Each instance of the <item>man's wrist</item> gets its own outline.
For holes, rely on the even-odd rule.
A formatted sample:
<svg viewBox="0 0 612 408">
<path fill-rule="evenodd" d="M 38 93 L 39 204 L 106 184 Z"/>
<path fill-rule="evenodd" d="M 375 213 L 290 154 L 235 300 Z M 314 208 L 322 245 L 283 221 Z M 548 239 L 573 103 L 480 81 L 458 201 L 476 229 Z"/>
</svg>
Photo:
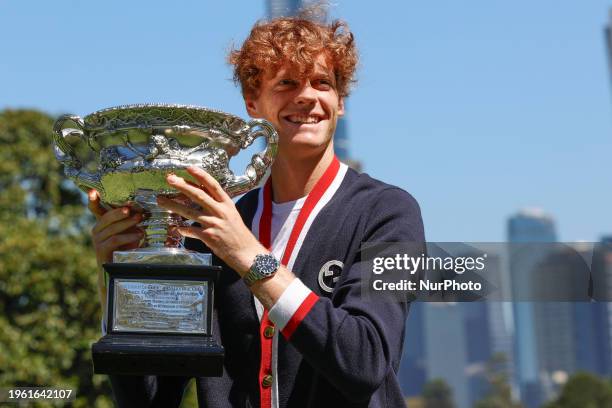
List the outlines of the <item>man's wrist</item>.
<svg viewBox="0 0 612 408">
<path fill-rule="evenodd" d="M 269 278 L 257 281 L 249 288 L 254 295 L 260 300 L 265 309 L 269 310 L 274 305 L 285 290 L 296 277 L 294 274 L 285 267 L 281 265 L 281 266 L 275 275 Z"/>
<path fill-rule="evenodd" d="M 249 273 L 250 269 L 254 262 L 257 255 L 264 254 L 268 254 L 271 252 L 261 245 L 257 245 L 244 250 L 240 256 L 236 258 L 236 265 L 234 265 L 235 271 L 243 278 Z"/>
<path fill-rule="evenodd" d="M 248 272 L 242 277 L 245 283 L 249 288 L 255 283 L 262 280 L 266 280 L 274 276 L 280 267 L 280 263 L 271 253 L 263 253 L 261 254 L 257 254 Z"/>
</svg>

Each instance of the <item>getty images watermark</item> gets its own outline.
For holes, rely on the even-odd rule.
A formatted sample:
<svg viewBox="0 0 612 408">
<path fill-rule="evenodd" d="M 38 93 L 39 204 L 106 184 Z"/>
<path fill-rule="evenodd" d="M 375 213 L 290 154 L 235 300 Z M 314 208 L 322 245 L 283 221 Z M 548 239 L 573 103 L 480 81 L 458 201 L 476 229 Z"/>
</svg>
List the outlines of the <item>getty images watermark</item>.
<svg viewBox="0 0 612 408">
<path fill-rule="evenodd" d="M 420 271 L 434 271 L 453 272 L 461 275 L 467 271 L 482 271 L 486 268 L 485 261 L 487 257 L 486 252 L 479 257 L 465 256 L 453 257 L 427 256 L 423 253 L 415 257 L 404 253 L 386 257 L 375 257 L 372 261 L 372 274 L 379 275 L 391 271 L 397 271 L 415 276 Z M 375 279 L 372 284 L 372 288 L 377 291 L 389 290 L 429 291 L 451 290 L 456 291 L 481 291 L 483 286 L 481 282 L 469 280 L 465 282 L 461 282 L 456 279 L 430 280 L 426 274 L 420 279 L 403 279 L 393 282 L 386 282 L 382 279 Z"/>
<path fill-rule="evenodd" d="M 363 296 L 372 300 L 395 301 L 477 301 L 481 300 L 498 301 L 612 301 L 612 244 L 606 243 L 428 243 L 402 243 L 367 243 L 362 246 L 361 261 L 351 267 L 360 268 Z"/>
</svg>

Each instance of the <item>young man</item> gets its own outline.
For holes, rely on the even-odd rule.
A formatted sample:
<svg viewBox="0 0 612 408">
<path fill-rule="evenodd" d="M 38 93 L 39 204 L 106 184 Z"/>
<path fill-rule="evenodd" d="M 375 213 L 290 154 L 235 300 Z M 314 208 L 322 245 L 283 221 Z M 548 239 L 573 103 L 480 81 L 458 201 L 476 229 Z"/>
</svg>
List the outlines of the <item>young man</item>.
<svg viewBox="0 0 612 408">
<path fill-rule="evenodd" d="M 188 171 L 200 183 L 199 187 L 171 174 L 167 182 L 203 208 L 199 211 L 160 197 L 159 204 L 199 224 L 180 229 L 191 249 L 212 251 L 227 266 L 216 292 L 215 332 L 226 350 L 223 377 L 197 380 L 200 407 L 311 407 L 334 406 L 378 407 L 405 406 L 397 378 L 408 308 L 407 303 L 389 302 L 368 303 L 361 298 L 361 279 L 368 273 L 359 251 L 364 242 L 425 241 L 418 205 L 408 193 L 347 168 L 334 156 L 333 137 L 355 69 L 357 57 L 352 35 L 343 23 L 321 24 L 298 18 L 283 18 L 256 25 L 242 47 L 229 55 L 250 116 L 269 120 L 279 133 L 279 151 L 265 186 L 248 193 L 235 205 L 212 176 L 194 167 Z M 123 245 L 134 245 L 141 237 L 132 229 L 140 219 L 121 208 L 104 213 L 99 207 L 97 195 L 92 191 L 90 208 L 100 218 L 93 232 L 99 263 L 109 262 L 113 251 Z M 168 406 L 179 402 L 186 379 L 112 377 L 113 389 L 120 405 L 145 404 Z"/>
</svg>

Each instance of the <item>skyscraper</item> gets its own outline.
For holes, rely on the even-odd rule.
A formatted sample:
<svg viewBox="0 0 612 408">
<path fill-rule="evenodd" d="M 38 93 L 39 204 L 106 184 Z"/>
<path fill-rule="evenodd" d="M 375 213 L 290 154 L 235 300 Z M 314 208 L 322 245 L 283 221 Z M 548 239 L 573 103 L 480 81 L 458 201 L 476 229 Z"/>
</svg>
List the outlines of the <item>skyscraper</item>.
<svg viewBox="0 0 612 408">
<path fill-rule="evenodd" d="M 268 18 L 276 18 L 278 17 L 295 15 L 299 11 L 302 6 L 302 0 L 266 0 L 267 12 Z"/>
<path fill-rule="evenodd" d="M 545 368 L 549 366 L 548 357 L 557 344 L 567 339 L 567 316 L 569 312 L 565 310 L 556 310 L 566 308 L 516 300 L 513 305 L 515 330 L 514 337 L 515 380 L 518 385 L 522 402 L 527 408 L 538 407 L 548 396 L 542 376 L 546 374 Z M 541 210 L 531 209 L 522 211 L 510 218 L 508 222 L 508 234 L 511 287 L 515 299 L 523 299 L 533 292 L 534 277 L 532 275 L 534 268 L 550 255 L 541 246 L 537 248 L 533 243 L 555 243 L 557 239 L 553 219 Z M 552 336 L 561 335 L 555 340 Z M 554 316 L 557 311 L 560 316 Z M 552 326 L 558 323 L 558 327 Z"/>
<path fill-rule="evenodd" d="M 612 7 L 609 11 L 608 21 L 608 25 L 604 28 L 605 39 L 607 46 L 610 75 L 611 81 L 612 79 Z"/>
<path fill-rule="evenodd" d="M 442 379 L 452 388 L 454 401 L 457 408 L 470 408 L 469 378 L 466 374 L 466 369 L 468 365 L 468 348 L 466 335 L 465 314 L 461 303 L 434 303 L 430 302 L 424 304 L 424 333 L 426 341 L 427 356 L 425 360 L 425 369 L 428 380 Z"/>
<path fill-rule="evenodd" d="M 575 370 L 592 372 L 601 376 L 612 376 L 612 335 L 611 331 L 612 325 L 612 306 L 610 302 L 612 298 L 612 237 L 603 237 L 601 241 L 593 246 L 589 245 L 578 246 L 575 250 L 583 259 L 591 260 L 590 279 L 586 284 L 590 288 L 589 293 L 596 302 L 586 301 L 573 303 L 574 310 L 575 360 Z M 576 259 L 565 259 L 558 268 L 571 268 Z M 580 287 L 582 293 L 586 282 L 579 282 L 576 286 Z"/>
<path fill-rule="evenodd" d="M 508 222 L 508 238 L 509 242 L 520 243 L 547 242 L 556 242 L 557 240 L 554 222 L 552 218 L 541 210 L 536 208 L 522 210 L 518 213 L 510 218 Z"/>
<path fill-rule="evenodd" d="M 425 363 L 427 352 L 425 343 L 426 339 L 424 333 L 425 303 L 421 302 L 415 302 L 410 305 L 409 315 L 406 323 L 405 338 L 402 358 L 399 373 L 399 379 L 403 394 L 406 396 L 420 396 L 427 379 Z"/>
<path fill-rule="evenodd" d="M 508 359 L 512 358 L 512 345 L 509 331 L 511 323 L 508 319 L 502 302 L 475 301 L 471 302 L 449 303 L 417 302 L 411 305 L 406 328 L 406 334 L 400 372 L 400 383 L 405 396 L 416 397 L 421 395 L 426 382 L 439 378 L 443 379 L 452 389 L 456 407 L 470 407 L 483 398 L 489 390 L 485 375 L 487 365 L 494 353 L 501 353 Z M 502 272 L 501 257 L 492 249 L 487 251 L 487 279 L 496 283 Z M 461 252 L 454 252 L 453 256 L 478 257 L 482 252 L 473 248 L 462 248 Z M 504 368 L 510 372 L 512 363 L 508 362 Z"/>
</svg>

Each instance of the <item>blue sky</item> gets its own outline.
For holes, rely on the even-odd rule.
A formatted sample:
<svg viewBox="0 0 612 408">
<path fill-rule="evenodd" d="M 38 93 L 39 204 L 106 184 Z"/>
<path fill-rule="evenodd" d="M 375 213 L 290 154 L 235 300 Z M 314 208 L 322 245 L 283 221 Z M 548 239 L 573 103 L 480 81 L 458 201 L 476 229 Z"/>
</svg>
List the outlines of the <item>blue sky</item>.
<svg viewBox="0 0 612 408">
<path fill-rule="evenodd" d="M 612 105 L 603 31 L 612 2 L 601 0 L 576 1 L 562 0 L 502 0 L 361 1 L 335 0 L 331 15 L 348 20 L 361 51 L 359 82 L 347 104 L 352 153 L 372 176 L 409 190 L 420 202 L 429 241 L 501 241 L 505 239 L 505 219 L 522 207 L 541 207 L 556 219 L 560 240 L 594 240 L 603 234 L 612 234 Z M 212 107 L 247 117 L 240 94 L 230 79 L 231 71 L 224 61 L 227 50 L 244 39 L 251 25 L 264 14 L 264 1 L 153 1 L 107 2 L 0 0 L 0 108 L 32 107 L 55 115 L 68 112 L 84 115 L 98 109 L 127 103 L 148 102 L 186 103 Z"/>
</svg>

